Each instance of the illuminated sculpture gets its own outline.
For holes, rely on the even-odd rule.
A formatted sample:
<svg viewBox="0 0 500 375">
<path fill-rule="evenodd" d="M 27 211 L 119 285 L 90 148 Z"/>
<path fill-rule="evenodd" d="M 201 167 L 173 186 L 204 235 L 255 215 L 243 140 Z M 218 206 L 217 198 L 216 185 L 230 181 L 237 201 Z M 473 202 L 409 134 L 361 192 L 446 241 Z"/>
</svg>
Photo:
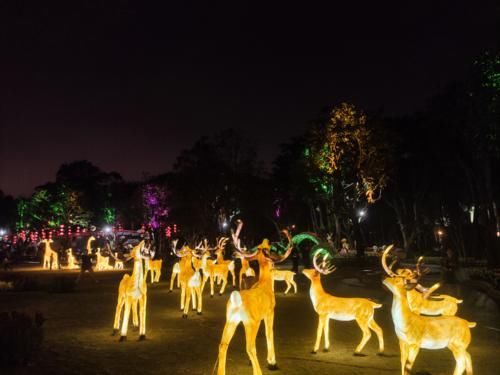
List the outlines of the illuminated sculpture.
<svg viewBox="0 0 500 375">
<path fill-rule="evenodd" d="M 87 254 L 90 255 L 92 254 L 92 247 L 91 243 L 96 240 L 94 236 L 90 236 L 87 240 L 86 247 Z"/>
<path fill-rule="evenodd" d="M 73 254 L 73 252 L 71 248 L 70 248 L 66 250 L 67 254 L 67 269 L 76 269 L 80 267 L 76 264 L 75 258 Z"/>
<path fill-rule="evenodd" d="M 295 293 L 297 293 L 297 286 L 294 280 L 294 278 L 295 272 L 290 271 L 288 270 L 284 270 L 272 269 L 271 273 L 273 278 L 273 281 L 285 281 L 287 286 L 287 288 L 283 294 L 287 294 L 293 284 L 294 292 Z"/>
<path fill-rule="evenodd" d="M 226 308 L 226 322 L 219 347 L 218 364 L 218 375 L 225 375 L 226 357 L 229 344 L 239 323 L 243 323 L 245 329 L 246 343 L 246 350 L 251 362 L 254 375 L 262 375 L 256 352 L 256 338 L 261 321 L 264 320 L 268 351 L 267 356 L 268 368 L 277 369 L 275 354 L 273 327 L 274 319 L 275 297 L 273 290 L 273 282 L 271 272 L 272 263 L 284 261 L 292 251 L 293 245 L 287 231 L 282 231 L 288 239 L 288 247 L 285 253 L 280 256 L 273 254 L 270 250 L 270 244 L 266 238 L 254 253 L 248 254 L 241 248 L 238 236 L 243 223 L 238 219 L 237 234 L 233 235 L 233 241 L 238 253 L 244 257 L 257 260 L 259 264 L 259 281 L 250 289 L 232 292 Z"/>
<path fill-rule="evenodd" d="M 146 272 L 145 277 L 147 277 L 148 272 L 150 272 L 151 278 L 151 283 L 159 282 L 161 274 L 162 263 L 161 259 L 156 260 L 150 259 L 146 264 Z"/>
<path fill-rule="evenodd" d="M 222 237 L 217 240 L 217 245 L 215 251 L 217 258 L 217 264 L 221 266 L 221 269 L 220 275 L 226 274 L 225 279 L 221 279 L 218 275 L 216 276 L 217 280 L 217 284 L 220 285 L 221 281 L 225 281 L 227 285 L 227 273 L 221 270 L 225 266 L 232 277 L 232 284 L 235 288 L 235 266 L 233 260 L 225 260 L 223 254 L 224 256 L 224 249 L 228 240 L 230 240 L 226 237 Z M 219 293 L 222 294 L 225 288 L 224 287 L 220 289 L 223 291 Z"/>
<path fill-rule="evenodd" d="M 458 309 L 457 305 L 463 302 L 463 301 L 448 295 L 441 294 L 437 295 L 433 295 L 431 294 L 441 286 L 438 282 L 431 287 L 427 288 L 417 283 L 416 287 L 407 291 L 407 296 L 410 308 L 414 313 L 429 315 L 455 315 Z M 419 279 L 427 273 L 428 269 L 422 270 L 423 257 L 418 258 L 415 271 L 406 268 L 397 270 L 394 272 L 400 276 L 405 277 L 407 281 L 415 280 Z M 394 262 L 388 267 L 392 270 Z"/>
<path fill-rule="evenodd" d="M 391 311 L 396 333 L 399 340 L 401 353 L 401 374 L 405 375 L 406 371 L 410 372 L 420 349 L 441 349 L 447 347 L 451 350 L 456 361 L 454 375 L 462 375 L 465 370 L 467 374 L 472 374 L 472 362 L 471 357 L 467 350 L 471 340 L 470 328 L 476 327 L 476 323 L 453 316 L 422 316 L 411 311 L 408 303 L 407 290 L 414 288 L 418 285 L 418 279 L 412 280 L 393 272 L 387 264 L 386 259 L 393 247 L 391 244 L 384 252 L 381 260 L 383 268 L 388 275 L 382 282 L 393 293 L 393 301 Z"/>
<path fill-rule="evenodd" d="M 144 340 L 146 332 L 146 314 L 147 292 L 147 285 L 144 270 L 143 261 L 149 257 L 148 249 L 149 243 L 143 240 L 130 251 L 130 259 L 133 259 L 134 263 L 132 275 L 126 274 L 123 277 L 119 285 L 117 306 L 115 314 L 113 335 L 120 329 L 120 318 L 122 309 L 124 309 L 120 341 L 126 340 L 130 311 L 132 310 L 134 326 L 139 326 L 139 340 Z M 139 306 L 139 312 L 136 310 Z"/>
<path fill-rule="evenodd" d="M 57 269 L 59 264 L 58 259 L 58 254 L 56 250 L 52 248 L 53 240 L 51 239 L 45 239 L 40 242 L 44 243 L 45 247 L 43 262 L 43 268 L 46 269 Z"/>
<path fill-rule="evenodd" d="M 173 246 L 173 252 L 181 259 L 179 263 L 180 269 L 178 276 L 180 282 L 181 292 L 181 296 L 180 307 L 183 312 L 183 318 L 187 318 L 188 314 L 190 300 L 192 304 L 193 309 L 197 309 L 197 314 L 201 316 L 202 310 L 202 298 L 201 291 L 202 279 L 199 271 L 202 265 L 202 261 L 193 255 L 194 251 L 186 245 L 182 247 L 180 251 L 176 250 L 177 240 L 174 240 L 172 244 Z"/>
<path fill-rule="evenodd" d="M 115 252 L 114 257 L 115 260 L 114 267 L 115 270 L 123 270 L 124 268 L 124 266 L 123 261 L 118 258 L 118 252 Z"/>
<path fill-rule="evenodd" d="M 109 263 L 110 257 L 103 256 L 101 253 L 101 249 L 99 247 L 96 252 L 96 269 L 97 271 L 101 271 L 112 270 L 113 268 Z"/>
<path fill-rule="evenodd" d="M 173 288 L 174 282 L 177 276 L 177 288 L 181 287 L 180 286 L 180 283 L 178 275 L 179 275 L 180 271 L 180 264 L 181 263 L 177 262 L 173 265 L 171 274 L 170 287 L 169 292 L 172 292 Z"/>
<path fill-rule="evenodd" d="M 321 283 L 321 274 L 326 275 L 335 271 L 336 267 L 330 264 L 329 259 L 332 256 L 327 252 L 317 251 L 313 258 L 314 269 L 304 269 L 303 274 L 311 280 L 310 296 L 313 306 L 319 317 L 316 340 L 312 353 L 315 354 L 319 348 L 322 334 L 324 333 L 324 351 L 328 351 L 330 346 L 329 337 L 329 320 L 348 321 L 356 320 L 357 323 L 363 334 L 361 341 L 355 350 L 354 355 L 359 355 L 371 337 L 370 329 L 375 332 L 377 336 L 379 345 L 379 354 L 384 352 L 384 345 L 383 332 L 374 319 L 374 310 L 383 306 L 364 298 L 346 298 L 336 297 L 325 292 Z M 320 257 L 323 259 L 318 263 Z"/>
<path fill-rule="evenodd" d="M 246 283 L 243 277 L 247 278 L 248 277 L 255 277 L 255 271 L 251 268 L 248 260 L 244 257 L 237 254 L 236 256 L 241 260 L 241 268 L 239 274 L 239 286 L 240 290 L 245 289 L 246 289 Z"/>
</svg>

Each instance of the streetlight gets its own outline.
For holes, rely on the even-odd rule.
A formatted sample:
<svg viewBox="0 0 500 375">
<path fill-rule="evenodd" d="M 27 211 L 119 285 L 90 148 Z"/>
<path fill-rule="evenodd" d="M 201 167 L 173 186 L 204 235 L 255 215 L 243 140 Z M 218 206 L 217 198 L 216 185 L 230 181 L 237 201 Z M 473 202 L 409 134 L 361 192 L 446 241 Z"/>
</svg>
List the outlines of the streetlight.
<svg viewBox="0 0 500 375">
<path fill-rule="evenodd" d="M 6 234 L 6 230 L 2 228 L 1 230 L 0 228 L 0 236 L 4 236 Z"/>
<path fill-rule="evenodd" d="M 358 218 L 358 223 L 360 223 L 365 216 L 366 218 L 366 214 L 367 214 L 365 209 L 360 209 L 357 214 Z"/>
<path fill-rule="evenodd" d="M 112 232 L 112 228 L 109 226 L 105 226 L 103 229 L 104 232 L 109 234 L 110 233 Z"/>
</svg>

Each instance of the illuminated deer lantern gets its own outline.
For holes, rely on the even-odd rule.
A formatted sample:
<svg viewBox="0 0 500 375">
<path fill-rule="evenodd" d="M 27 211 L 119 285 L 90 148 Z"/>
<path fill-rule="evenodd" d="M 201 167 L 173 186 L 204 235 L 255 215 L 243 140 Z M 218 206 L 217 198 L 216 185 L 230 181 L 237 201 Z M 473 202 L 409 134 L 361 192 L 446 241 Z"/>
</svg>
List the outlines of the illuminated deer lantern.
<svg viewBox="0 0 500 375">
<path fill-rule="evenodd" d="M 407 291 L 407 296 L 410 308 L 414 313 L 429 315 L 455 315 L 458 309 L 457 305 L 463 302 L 463 301 L 448 295 L 441 294 L 437 295 L 433 295 L 431 294 L 441 286 L 438 282 L 429 288 L 427 288 L 417 283 L 416 287 Z M 418 258 L 415 271 L 408 269 L 399 269 L 394 272 L 408 281 L 420 279 L 423 276 L 430 270 L 426 269 L 422 269 L 423 257 Z M 389 267 L 392 271 L 394 262 Z"/>
<path fill-rule="evenodd" d="M 240 290 L 245 289 L 246 289 L 246 284 L 245 279 L 248 277 L 255 277 L 255 272 L 250 266 L 249 262 L 245 257 L 241 256 L 236 253 L 236 256 L 240 259 L 241 263 L 241 268 L 239 272 L 239 286 Z"/>
<path fill-rule="evenodd" d="M 96 269 L 97 271 L 101 271 L 112 270 L 113 268 L 114 267 L 109 264 L 110 257 L 103 256 L 101 253 L 101 249 L 99 247 L 96 252 Z"/>
<path fill-rule="evenodd" d="M 118 258 L 118 252 L 115 252 L 114 255 L 115 262 L 114 263 L 114 269 L 117 270 L 123 270 L 124 268 L 124 266 L 123 261 Z"/>
<path fill-rule="evenodd" d="M 73 252 L 71 248 L 70 248 L 66 250 L 67 256 L 67 269 L 76 269 L 80 267 L 76 264 L 75 258 L 73 254 Z"/>
<path fill-rule="evenodd" d="M 318 250 L 313 257 L 313 264 L 315 269 L 304 269 L 303 274 L 311 281 L 310 296 L 313 306 L 319 318 L 317 331 L 316 340 L 312 353 L 315 355 L 319 348 L 322 334 L 324 334 L 324 351 L 328 351 L 330 346 L 329 337 L 329 319 L 341 321 L 356 321 L 363 334 L 361 341 L 355 350 L 354 355 L 360 355 L 364 347 L 371 337 L 371 331 L 375 332 L 377 336 L 379 345 L 379 354 L 384 352 L 384 348 L 383 331 L 374 320 L 374 310 L 383 306 L 364 298 L 344 298 L 336 297 L 325 292 L 321 283 L 321 274 L 328 275 L 337 269 L 330 263 L 331 255 L 327 252 Z"/>
<path fill-rule="evenodd" d="M 146 264 L 146 272 L 145 277 L 147 277 L 148 273 L 149 271 L 150 273 L 151 279 L 151 283 L 159 282 L 161 274 L 162 263 L 161 259 L 156 260 L 150 259 Z"/>
<path fill-rule="evenodd" d="M 174 254 L 181 258 L 179 262 L 180 271 L 178 277 L 181 289 L 181 294 L 180 307 L 183 312 L 182 318 L 187 318 L 189 309 L 190 302 L 192 302 L 193 309 L 197 309 L 197 314 L 202 315 L 202 296 L 201 294 L 202 278 L 199 271 L 202 265 L 201 260 L 197 258 L 197 255 L 194 255 L 194 250 L 185 245 L 179 252 L 176 248 L 178 240 L 172 242 Z"/>
<path fill-rule="evenodd" d="M 87 254 L 90 255 L 92 254 L 92 242 L 96 240 L 94 236 L 90 236 L 87 240 L 86 247 Z"/>
<path fill-rule="evenodd" d="M 284 261 L 289 255 L 293 247 L 288 231 L 283 231 L 288 240 L 288 247 L 284 255 L 279 256 L 272 253 L 270 245 L 267 239 L 262 242 L 254 253 L 248 254 L 242 249 L 238 236 L 243 224 L 239 219 L 236 233 L 233 234 L 233 240 L 236 250 L 240 256 L 257 260 L 259 264 L 259 280 L 250 289 L 232 292 L 226 308 L 226 322 L 219 347 L 218 364 L 218 375 L 225 375 L 226 356 L 229 344 L 239 323 L 243 322 L 246 338 L 246 350 L 251 362 L 254 375 L 262 375 L 256 352 L 256 337 L 261 321 L 264 320 L 268 351 L 267 356 L 268 368 L 277 369 L 275 354 L 273 330 L 274 319 L 275 297 L 273 290 L 273 281 L 271 273 L 272 263 Z"/>
<path fill-rule="evenodd" d="M 471 341 L 471 335 L 470 328 L 476 327 L 476 323 L 453 316 L 422 316 L 411 311 L 407 296 L 407 291 L 417 286 L 419 279 L 411 280 L 392 271 L 387 264 L 387 256 L 394 246 L 390 245 L 384 252 L 381 261 L 384 269 L 388 276 L 383 280 L 383 284 L 393 293 L 393 299 L 391 311 L 396 334 L 399 340 L 401 355 L 401 375 L 411 371 L 420 348 L 431 349 L 441 349 L 447 347 L 451 350 L 456 361 L 454 375 L 462 375 L 465 370 L 467 374 L 472 374 L 472 361 L 467 349 Z"/>
<path fill-rule="evenodd" d="M 217 263 L 220 267 L 221 272 L 217 276 L 217 282 L 218 286 L 222 282 L 227 284 L 228 273 L 230 273 L 232 277 L 232 286 L 235 287 L 235 265 L 233 260 L 225 260 L 223 254 L 224 256 L 224 249 L 228 240 L 230 240 L 226 237 L 222 237 L 217 240 L 217 245 L 215 251 L 217 258 Z M 225 286 L 222 286 L 220 294 L 224 293 Z M 221 277 L 222 275 L 226 275 L 222 278 Z M 227 272 L 224 270 L 227 269 Z"/>
<path fill-rule="evenodd" d="M 45 246 L 44 256 L 43 261 L 43 268 L 46 269 L 54 269 L 58 268 L 58 254 L 56 250 L 52 248 L 53 240 L 51 239 L 46 239 L 42 241 L 41 241 Z"/>
<path fill-rule="evenodd" d="M 113 335 L 120 329 L 120 320 L 121 312 L 124 307 L 120 341 L 126 340 L 127 332 L 129 321 L 130 312 L 132 309 L 133 317 L 133 326 L 139 326 L 139 340 L 144 340 L 146 333 L 146 316 L 147 288 L 146 279 L 144 273 L 143 261 L 150 257 L 149 248 L 144 239 L 130 251 L 130 257 L 134 262 L 132 275 L 126 274 L 123 277 L 119 285 L 117 306 L 116 308 Z M 137 315 L 137 308 L 139 304 L 139 318 Z"/>
<path fill-rule="evenodd" d="M 271 274 L 272 272 L 273 281 L 285 281 L 287 286 L 287 288 L 284 293 L 287 294 L 288 292 L 291 288 L 293 285 L 294 291 L 294 293 L 297 293 L 297 285 L 294 280 L 294 278 L 295 272 L 294 272 L 287 270 L 272 269 Z"/>
<path fill-rule="evenodd" d="M 180 272 L 180 262 L 175 262 L 172 268 L 171 276 L 169 293 L 170 292 L 172 292 L 174 284 L 174 282 L 176 279 L 177 277 L 177 282 L 176 284 L 178 289 L 180 286 L 180 281 L 178 276 Z"/>
</svg>

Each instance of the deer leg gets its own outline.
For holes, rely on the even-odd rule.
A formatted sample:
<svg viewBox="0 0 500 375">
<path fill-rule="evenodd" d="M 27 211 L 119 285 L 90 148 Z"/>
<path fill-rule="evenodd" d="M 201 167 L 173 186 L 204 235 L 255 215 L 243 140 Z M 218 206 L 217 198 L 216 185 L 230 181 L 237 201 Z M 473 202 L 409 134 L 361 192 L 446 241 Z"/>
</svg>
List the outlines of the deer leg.
<svg viewBox="0 0 500 375">
<path fill-rule="evenodd" d="M 184 310 L 185 297 L 186 291 L 186 287 L 185 283 L 182 283 L 181 288 L 181 307 L 180 305 L 181 310 Z"/>
<path fill-rule="evenodd" d="M 312 353 L 314 354 L 318 351 L 320 344 L 321 336 L 323 332 L 324 328 L 324 324 L 327 317 L 327 315 L 318 315 L 318 324 L 316 340 Z"/>
<path fill-rule="evenodd" d="M 202 314 L 202 294 L 201 287 L 197 287 L 196 290 L 198 301 L 197 306 L 198 304 L 198 307 L 197 314 L 200 315 Z"/>
<path fill-rule="evenodd" d="M 466 368 L 466 351 L 462 348 L 453 344 L 452 343 L 449 347 L 449 348 L 452 352 L 455 359 L 456 363 L 455 369 L 453 375 L 462 375 Z"/>
<path fill-rule="evenodd" d="M 466 374 L 468 375 L 473 375 L 472 362 L 470 354 L 466 351 L 465 352 L 465 356 Z"/>
<path fill-rule="evenodd" d="M 113 335 L 119 330 L 120 326 L 120 318 L 121 312 L 125 302 L 125 297 L 119 296 L 118 298 L 117 305 L 115 313 L 115 316 L 113 330 Z"/>
<path fill-rule="evenodd" d="M 376 333 L 379 345 L 379 351 L 378 353 L 380 354 L 384 352 L 384 343 L 383 332 L 380 326 L 374 321 L 373 316 L 368 323 L 369 328 L 375 332 Z"/>
<path fill-rule="evenodd" d="M 260 324 L 260 320 L 256 322 L 250 322 L 244 323 L 245 332 L 246 340 L 246 350 L 252 364 L 253 371 L 253 375 L 262 375 L 262 373 L 257 356 L 256 347 L 256 338 Z"/>
<path fill-rule="evenodd" d="M 292 284 L 294 288 L 294 292 L 296 295 L 297 291 L 297 285 L 293 278 L 289 281 L 292 283 Z"/>
<path fill-rule="evenodd" d="M 268 353 L 267 358 L 268 368 L 271 370 L 277 370 L 276 358 L 275 358 L 274 335 L 273 327 L 274 323 L 274 310 L 264 318 L 265 327 L 267 344 Z"/>
<path fill-rule="evenodd" d="M 328 352 L 330 347 L 329 334 L 329 330 L 330 320 L 327 315 L 325 318 L 324 325 L 324 352 Z"/>
<path fill-rule="evenodd" d="M 176 277 L 176 273 L 172 272 L 171 276 L 170 285 L 170 289 L 168 290 L 172 291 L 173 289 L 173 285 Z"/>
<path fill-rule="evenodd" d="M 196 310 L 196 302 L 197 304 L 196 297 L 196 292 L 194 287 L 191 287 L 190 289 L 191 291 L 190 296 L 191 294 L 192 308 L 194 310 Z"/>
<path fill-rule="evenodd" d="M 363 317 L 356 319 L 356 321 L 363 334 L 361 341 L 357 347 L 355 351 L 355 355 L 360 354 L 362 350 L 368 341 L 371 337 L 371 332 L 369 328 L 368 327 L 368 322 L 367 322 L 365 317 Z"/>
<path fill-rule="evenodd" d="M 185 318 L 187 318 L 189 310 L 191 296 L 192 292 L 190 287 L 187 287 L 187 289 L 185 293 L 185 297 L 186 299 L 184 302 L 184 308 L 182 317 Z"/>
<path fill-rule="evenodd" d="M 238 283 L 240 290 L 242 290 L 242 277 L 244 273 L 242 268 L 239 273 L 239 285 Z"/>
<path fill-rule="evenodd" d="M 132 303 L 131 298 L 127 298 L 125 304 L 125 309 L 122 324 L 120 341 L 122 341 L 126 340 L 128 325 L 129 321 L 130 311 Z"/>
<path fill-rule="evenodd" d="M 221 296 L 224 292 L 225 288 L 227 284 L 227 281 L 228 277 L 227 272 L 222 279 L 223 281 L 222 286 L 219 292 L 219 293 Z"/>
<path fill-rule="evenodd" d="M 146 294 L 142 294 L 139 300 L 140 312 L 140 317 L 139 340 L 143 340 L 145 339 L 146 331 L 146 312 L 147 296 Z"/>
<path fill-rule="evenodd" d="M 221 341 L 219 346 L 218 363 L 218 368 L 217 375 L 225 375 L 225 370 L 227 350 L 239 322 L 234 322 L 228 321 L 225 325 L 223 332 Z"/>
<path fill-rule="evenodd" d="M 210 294 L 212 298 L 214 294 L 214 277 L 215 277 L 213 274 L 210 278 L 210 291 L 211 289 Z"/>
<path fill-rule="evenodd" d="M 404 375 L 406 374 L 406 362 L 407 364 L 409 346 L 403 341 L 401 340 L 399 340 L 400 347 L 400 351 L 401 357 L 400 355 L 401 367 L 401 374 Z"/>
<path fill-rule="evenodd" d="M 406 368 L 410 373 L 420 349 L 419 345 L 412 345 L 408 347 L 408 355 Z M 460 375 L 462 374 L 461 372 Z"/>
<path fill-rule="evenodd" d="M 137 310 L 138 306 L 138 301 L 139 300 L 135 299 L 132 304 L 131 310 L 132 309 L 133 327 L 139 327 L 138 312 Z"/>
<path fill-rule="evenodd" d="M 232 283 L 233 289 L 236 285 L 235 278 L 235 274 L 234 270 L 230 270 L 230 271 L 232 278 Z"/>
<path fill-rule="evenodd" d="M 287 287 L 284 293 L 285 294 L 287 294 L 291 287 L 291 285 L 289 281 L 287 280 L 285 280 Z"/>
</svg>

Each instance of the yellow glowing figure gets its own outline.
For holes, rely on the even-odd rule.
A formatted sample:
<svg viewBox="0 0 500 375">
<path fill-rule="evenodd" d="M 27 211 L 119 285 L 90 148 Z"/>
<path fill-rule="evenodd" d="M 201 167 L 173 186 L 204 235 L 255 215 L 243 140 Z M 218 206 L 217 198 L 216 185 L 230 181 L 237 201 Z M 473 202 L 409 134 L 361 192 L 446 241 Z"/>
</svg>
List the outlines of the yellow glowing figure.
<svg viewBox="0 0 500 375">
<path fill-rule="evenodd" d="M 268 368 L 277 369 L 275 354 L 273 326 L 274 320 L 275 296 L 273 290 L 273 282 L 271 271 L 273 261 L 279 262 L 285 260 L 292 251 L 293 245 L 288 232 L 284 231 L 289 241 L 287 250 L 283 256 L 276 256 L 270 252 L 270 244 L 265 239 L 254 254 L 246 254 L 240 246 L 238 236 L 233 236 L 234 245 L 241 256 L 257 260 L 259 264 L 259 280 L 250 289 L 232 292 L 226 308 L 226 322 L 219 347 L 218 364 L 218 375 L 225 375 L 226 358 L 228 347 L 237 327 L 241 321 L 244 325 L 246 340 L 246 350 L 251 362 L 254 375 L 262 375 L 256 352 L 256 338 L 261 321 L 264 320 L 268 352 L 267 356 Z M 238 220 L 238 235 L 242 225 L 242 221 Z"/>
<path fill-rule="evenodd" d="M 58 254 L 56 250 L 52 248 L 53 240 L 51 239 L 46 239 L 41 242 L 45 244 L 45 249 L 43 261 L 43 268 L 46 269 L 57 269 L 58 267 Z"/>
<path fill-rule="evenodd" d="M 416 287 L 407 291 L 407 296 L 410 308 L 414 313 L 429 315 L 455 315 L 458 309 L 458 304 L 462 303 L 463 301 L 448 295 L 443 294 L 435 295 L 431 294 L 441 286 L 438 282 L 429 288 L 427 288 L 417 283 Z M 418 258 L 415 271 L 408 269 L 399 269 L 395 272 L 400 276 L 404 277 L 408 281 L 410 281 L 419 279 L 429 271 L 426 269 L 422 270 L 423 257 Z M 392 264 L 388 267 L 392 269 Z"/>
<path fill-rule="evenodd" d="M 96 252 L 96 270 L 99 271 L 103 271 L 112 270 L 113 268 L 114 267 L 109 264 L 110 257 L 103 256 L 101 253 L 101 249 L 99 247 Z"/>
<path fill-rule="evenodd" d="M 271 272 L 273 279 L 273 281 L 285 281 L 287 286 L 287 287 L 284 293 L 287 294 L 288 292 L 291 289 L 292 285 L 294 289 L 294 293 L 297 293 L 297 285 L 294 280 L 294 278 L 295 272 L 294 272 L 287 270 L 283 270 L 273 269 Z M 273 285 L 273 289 L 274 291 L 274 287 Z"/>
<path fill-rule="evenodd" d="M 171 274 L 170 287 L 169 292 L 172 292 L 174 284 L 175 279 L 177 278 L 177 284 L 176 282 L 177 288 L 180 288 L 180 283 L 178 275 L 179 275 L 180 271 L 180 264 L 181 263 L 177 262 L 173 265 Z"/>
<path fill-rule="evenodd" d="M 115 252 L 114 255 L 115 260 L 114 267 L 115 270 L 123 270 L 124 268 L 124 266 L 123 261 L 118 258 L 118 252 Z"/>
<path fill-rule="evenodd" d="M 230 273 L 232 277 L 232 283 L 233 289 L 235 286 L 235 265 L 233 260 L 225 260 L 223 254 L 224 256 L 224 249 L 229 238 L 223 237 L 217 240 L 217 245 L 215 251 L 217 258 L 216 262 L 219 267 L 220 272 L 216 276 L 218 286 L 223 282 L 227 283 L 227 274 Z M 222 286 L 220 294 L 224 292 L 225 287 Z M 225 273 L 225 278 L 222 278 L 218 275 L 224 275 Z M 228 272 L 224 271 L 224 267 L 226 267 Z"/>
<path fill-rule="evenodd" d="M 216 265 L 213 260 L 208 259 L 210 255 L 208 251 L 207 251 L 203 253 L 202 258 L 202 263 L 201 267 L 203 272 L 202 291 L 203 292 L 205 285 L 208 279 L 210 282 L 210 296 L 213 297 L 214 293 L 214 283 L 216 271 Z"/>
<path fill-rule="evenodd" d="M 384 345 L 383 332 L 380 326 L 374 321 L 374 310 L 383 306 L 364 298 L 342 298 L 333 296 L 325 292 L 321 283 L 321 274 L 327 275 L 335 270 L 335 266 L 331 265 L 328 261 L 329 254 L 323 256 L 321 262 L 317 262 L 321 254 L 316 254 L 313 259 L 314 269 L 304 269 L 303 274 L 311 280 L 310 296 L 313 306 L 319 317 L 316 340 L 312 353 L 315 354 L 319 348 L 322 334 L 324 333 L 324 351 L 328 351 L 330 346 L 329 337 L 329 320 L 348 321 L 355 320 L 361 330 L 363 335 L 359 344 L 356 348 L 354 354 L 359 355 L 371 337 L 371 331 L 375 332 L 378 338 L 379 350 L 379 354 L 384 352 Z"/>
<path fill-rule="evenodd" d="M 146 278 L 149 271 L 150 272 L 151 278 L 151 283 L 159 282 L 161 274 L 162 262 L 161 258 L 157 260 L 149 260 L 146 264 Z"/>
<path fill-rule="evenodd" d="M 237 256 L 241 261 L 241 268 L 239 274 L 239 286 L 240 290 L 246 289 L 246 285 L 245 278 L 250 277 L 255 277 L 255 272 L 250 266 L 249 261 L 245 258 L 241 256 L 237 255 Z"/>
<path fill-rule="evenodd" d="M 202 279 L 199 271 L 202 264 L 201 260 L 194 256 L 193 255 L 194 250 L 184 245 L 179 252 L 176 248 L 177 240 L 173 242 L 173 251 L 181 259 L 179 263 L 180 269 L 178 276 L 181 289 L 181 294 L 180 307 L 183 312 L 183 318 L 187 318 L 189 309 L 189 303 L 192 302 L 193 309 L 197 309 L 197 313 L 199 316 L 202 312 L 202 298 L 201 291 Z"/>
<path fill-rule="evenodd" d="M 67 269 L 76 269 L 80 267 L 76 264 L 75 258 L 73 254 L 73 252 L 71 248 L 70 248 L 66 250 L 67 254 Z"/>
<path fill-rule="evenodd" d="M 130 312 L 132 310 L 134 326 L 139 326 L 139 340 L 144 340 L 146 336 L 146 314 L 147 292 L 147 286 L 144 269 L 143 261 L 149 257 L 148 246 L 143 239 L 139 244 L 132 249 L 130 253 L 130 259 L 133 259 L 134 263 L 132 275 L 126 274 L 123 277 L 119 285 L 117 306 L 115 314 L 113 335 L 120 329 L 120 321 L 121 311 L 124 309 L 120 341 L 126 340 L 128 326 L 129 322 Z M 137 310 L 139 304 L 139 315 Z"/>
<path fill-rule="evenodd" d="M 87 240 L 86 247 L 87 254 L 90 255 L 92 254 L 92 242 L 96 240 L 94 236 L 90 236 Z"/>
<path fill-rule="evenodd" d="M 456 361 L 454 375 L 462 375 L 465 370 L 467 374 L 472 374 L 472 361 L 467 349 L 471 341 L 471 335 L 470 328 L 476 327 L 476 323 L 453 316 L 422 316 L 411 311 L 407 296 L 407 290 L 417 287 L 418 280 L 409 280 L 405 277 L 393 272 L 387 264 L 386 259 L 393 246 L 391 245 L 384 252 L 382 256 L 382 265 L 388 276 L 382 282 L 393 293 L 393 301 L 391 311 L 396 333 L 400 343 L 401 359 L 401 375 L 411 371 L 420 348 L 431 349 L 441 349 L 447 347 L 451 350 Z"/>
</svg>

